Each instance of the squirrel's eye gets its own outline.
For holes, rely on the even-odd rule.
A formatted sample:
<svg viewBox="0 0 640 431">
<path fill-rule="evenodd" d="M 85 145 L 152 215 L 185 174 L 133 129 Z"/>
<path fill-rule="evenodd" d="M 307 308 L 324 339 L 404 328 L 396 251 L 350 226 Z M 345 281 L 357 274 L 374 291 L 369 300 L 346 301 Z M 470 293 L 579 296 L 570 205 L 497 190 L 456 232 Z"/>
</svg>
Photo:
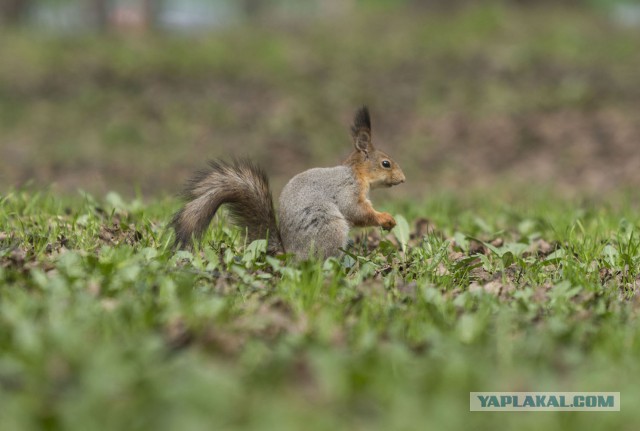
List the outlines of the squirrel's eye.
<svg viewBox="0 0 640 431">
<path fill-rule="evenodd" d="M 387 168 L 387 169 L 391 167 L 391 165 L 390 161 L 386 160 L 383 160 L 381 163 L 381 164 L 383 168 Z"/>
</svg>

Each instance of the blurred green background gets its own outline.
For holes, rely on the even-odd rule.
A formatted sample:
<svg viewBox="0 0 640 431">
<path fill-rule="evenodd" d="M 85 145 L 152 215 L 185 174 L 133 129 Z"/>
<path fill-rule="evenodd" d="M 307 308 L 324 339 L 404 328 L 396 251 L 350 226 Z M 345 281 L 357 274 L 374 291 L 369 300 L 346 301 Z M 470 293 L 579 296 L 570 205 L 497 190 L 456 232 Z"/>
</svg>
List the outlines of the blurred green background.
<svg viewBox="0 0 640 431">
<path fill-rule="evenodd" d="M 404 167 L 409 182 L 393 191 L 394 196 L 419 198 L 430 191 L 545 186 L 561 192 L 597 195 L 640 186 L 640 85 L 640 3 L 625 1 L 394 1 L 388 0 L 336 1 L 8 0 L 3 2 L 0 36 L 0 187 L 50 185 L 58 193 L 74 193 L 79 189 L 100 194 L 113 190 L 126 195 L 171 195 L 179 192 L 182 182 L 208 158 L 250 155 L 264 165 L 278 189 L 292 175 L 310 167 L 335 165 L 350 152 L 348 125 L 355 109 L 363 103 L 371 106 L 375 141 Z"/>
</svg>

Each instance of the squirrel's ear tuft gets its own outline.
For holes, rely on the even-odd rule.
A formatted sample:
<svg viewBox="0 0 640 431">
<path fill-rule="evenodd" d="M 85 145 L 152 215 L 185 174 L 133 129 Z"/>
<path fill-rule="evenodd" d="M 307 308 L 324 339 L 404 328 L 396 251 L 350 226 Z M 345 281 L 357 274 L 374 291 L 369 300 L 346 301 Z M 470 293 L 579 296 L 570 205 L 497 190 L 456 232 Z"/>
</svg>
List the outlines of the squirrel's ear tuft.
<svg viewBox="0 0 640 431">
<path fill-rule="evenodd" d="M 362 128 L 371 131 L 371 124 L 369 111 L 366 106 L 362 106 L 356 113 L 354 117 L 354 121 L 352 129 L 355 133 L 357 130 Z"/>
<path fill-rule="evenodd" d="M 363 106 L 356 112 L 351 130 L 354 143 L 356 149 L 366 154 L 374 148 L 371 141 L 371 124 L 369 112 L 367 107 Z"/>
</svg>

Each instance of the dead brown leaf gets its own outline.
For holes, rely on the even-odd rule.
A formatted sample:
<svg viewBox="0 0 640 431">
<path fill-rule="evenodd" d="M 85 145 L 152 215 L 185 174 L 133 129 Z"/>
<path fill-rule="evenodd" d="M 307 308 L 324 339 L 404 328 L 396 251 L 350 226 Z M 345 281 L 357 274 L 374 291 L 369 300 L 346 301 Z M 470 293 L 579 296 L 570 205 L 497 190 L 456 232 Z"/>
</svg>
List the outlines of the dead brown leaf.
<svg viewBox="0 0 640 431">
<path fill-rule="evenodd" d="M 116 245 L 124 243 L 124 244 L 133 245 L 139 242 L 143 238 L 142 233 L 135 229 L 135 225 L 131 224 L 123 229 L 122 225 L 118 223 L 114 223 L 110 226 L 102 225 L 98 235 L 100 239 L 109 245 Z"/>
</svg>

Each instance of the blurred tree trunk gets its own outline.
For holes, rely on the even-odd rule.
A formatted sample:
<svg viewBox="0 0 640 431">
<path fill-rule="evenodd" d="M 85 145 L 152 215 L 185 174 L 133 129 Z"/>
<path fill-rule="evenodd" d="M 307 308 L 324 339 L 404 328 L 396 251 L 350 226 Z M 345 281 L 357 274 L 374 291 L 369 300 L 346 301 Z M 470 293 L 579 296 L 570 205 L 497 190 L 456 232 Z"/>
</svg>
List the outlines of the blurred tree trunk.
<svg viewBox="0 0 640 431">
<path fill-rule="evenodd" d="M 259 17 L 263 14 L 267 3 L 263 0 L 241 0 L 241 5 L 242 9 L 247 17 L 251 19 Z"/>
<path fill-rule="evenodd" d="M 0 21 L 12 25 L 19 24 L 25 20 L 27 13 L 31 4 L 31 0 L 0 0 Z"/>
<path fill-rule="evenodd" d="M 156 22 L 159 10 L 160 5 L 158 1 L 154 0 L 143 0 L 143 12 L 145 25 L 147 30 L 153 30 L 156 26 Z"/>
<path fill-rule="evenodd" d="M 123 26 L 133 26 L 143 30 L 149 30 L 155 28 L 157 19 L 161 6 L 161 2 L 157 0 L 140 0 L 134 3 L 134 8 L 132 9 L 135 13 L 135 24 L 126 21 L 127 17 L 124 18 L 125 21 L 121 22 L 123 17 L 119 15 L 117 6 L 114 11 L 110 7 L 112 2 L 109 0 L 93 0 L 93 12 L 97 25 L 100 30 L 108 30 L 109 28 Z"/>
<path fill-rule="evenodd" d="M 109 19 L 108 0 L 94 0 L 93 4 L 94 8 L 94 14 L 96 21 L 97 27 L 101 30 L 107 30 L 109 23 Z"/>
</svg>

